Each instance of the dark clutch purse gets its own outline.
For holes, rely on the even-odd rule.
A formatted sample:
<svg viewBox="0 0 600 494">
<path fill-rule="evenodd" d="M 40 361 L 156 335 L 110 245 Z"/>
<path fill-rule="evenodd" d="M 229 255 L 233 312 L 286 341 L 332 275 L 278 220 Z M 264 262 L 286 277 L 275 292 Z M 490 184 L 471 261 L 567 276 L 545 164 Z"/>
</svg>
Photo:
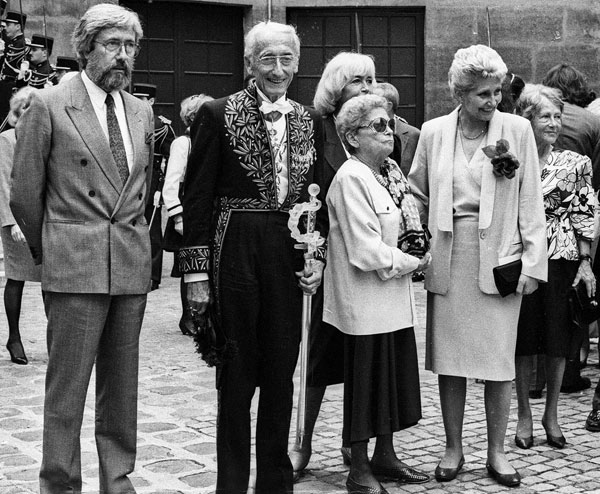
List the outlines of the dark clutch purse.
<svg viewBox="0 0 600 494">
<path fill-rule="evenodd" d="M 510 294 L 516 292 L 517 287 L 522 268 L 522 261 L 519 259 L 503 265 L 497 266 L 493 268 L 493 274 L 496 286 L 501 296 L 505 297 Z"/>
<path fill-rule="evenodd" d="M 183 245 L 183 237 L 175 229 L 175 223 L 173 217 L 169 217 L 167 221 L 163 238 L 162 249 L 168 252 L 177 252 Z"/>
<path fill-rule="evenodd" d="M 588 325 L 600 318 L 600 302 L 598 290 L 595 294 L 593 298 L 588 297 L 586 286 L 584 282 L 580 282 L 576 287 L 572 287 L 569 291 L 569 300 L 573 314 L 580 324 Z"/>
</svg>

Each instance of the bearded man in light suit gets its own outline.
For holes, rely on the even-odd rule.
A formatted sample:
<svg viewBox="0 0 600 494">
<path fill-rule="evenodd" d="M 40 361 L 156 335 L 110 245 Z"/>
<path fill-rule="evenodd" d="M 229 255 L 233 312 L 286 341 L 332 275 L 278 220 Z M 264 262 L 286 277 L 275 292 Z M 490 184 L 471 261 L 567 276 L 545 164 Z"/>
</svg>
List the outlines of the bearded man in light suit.
<svg viewBox="0 0 600 494">
<path fill-rule="evenodd" d="M 323 261 L 315 261 L 314 271 L 303 270 L 302 251 L 295 249 L 288 227 L 289 211 L 296 203 L 308 201 L 307 187 L 318 178 L 322 152 L 320 119 L 316 113 L 287 98 L 286 92 L 298 67 L 300 42 L 293 26 L 270 22 L 259 24 L 250 30 L 245 39 L 245 60 L 247 71 L 255 77 L 255 83 L 233 95 L 203 104 L 191 129 L 192 147 L 187 166 L 183 204 L 185 248 L 180 252 L 180 267 L 188 284 L 188 300 L 195 311 L 205 312 L 211 296 L 216 303 L 216 321 L 224 339 L 238 348 L 237 356 L 218 368 L 219 402 L 217 436 L 217 493 L 238 494 L 247 492 L 250 470 L 250 406 L 256 387 L 260 386 L 256 436 L 256 494 L 281 494 L 293 491 L 292 469 L 287 450 L 293 391 L 293 376 L 299 349 L 303 292 L 314 293 L 322 280 Z M 326 236 L 325 223 L 316 228 Z"/>
<path fill-rule="evenodd" d="M 73 44 L 83 71 L 65 84 L 36 92 L 16 131 L 18 136 L 14 160 L 11 209 L 26 238 L 35 261 L 42 264 L 42 282 L 48 319 L 47 338 L 49 355 L 44 408 L 43 454 L 40 476 L 41 494 L 81 493 L 80 433 L 87 389 L 94 362 L 96 366 L 96 409 L 95 432 L 99 461 L 100 492 L 114 494 L 136 492 L 127 475 L 133 471 L 136 454 L 138 350 L 139 335 L 150 284 L 150 242 L 144 210 L 152 166 L 153 116 L 151 106 L 122 91 L 129 83 L 142 32 L 138 14 L 117 5 L 99 4 L 89 9 L 81 19 L 72 36 Z"/>
</svg>

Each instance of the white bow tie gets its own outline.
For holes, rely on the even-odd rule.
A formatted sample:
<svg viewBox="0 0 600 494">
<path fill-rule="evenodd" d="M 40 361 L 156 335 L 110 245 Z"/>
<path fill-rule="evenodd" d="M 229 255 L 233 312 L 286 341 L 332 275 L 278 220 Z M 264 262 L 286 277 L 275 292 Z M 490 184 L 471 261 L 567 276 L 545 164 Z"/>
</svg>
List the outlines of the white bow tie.
<svg viewBox="0 0 600 494">
<path fill-rule="evenodd" d="M 263 100 L 259 109 L 264 115 L 274 112 L 278 112 L 284 115 L 289 113 L 293 111 L 293 106 L 285 99 L 281 99 L 274 102 Z"/>
</svg>

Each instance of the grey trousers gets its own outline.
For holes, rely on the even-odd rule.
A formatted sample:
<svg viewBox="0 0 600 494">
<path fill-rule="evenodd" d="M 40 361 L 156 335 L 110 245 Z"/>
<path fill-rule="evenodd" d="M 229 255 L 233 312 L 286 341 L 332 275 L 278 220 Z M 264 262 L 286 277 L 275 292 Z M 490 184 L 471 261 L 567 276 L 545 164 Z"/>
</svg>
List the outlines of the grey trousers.
<svg viewBox="0 0 600 494">
<path fill-rule="evenodd" d="M 100 493 L 105 494 L 122 494 L 136 492 L 127 476 L 134 468 L 136 454 L 138 363 L 139 335 L 146 303 L 146 294 L 112 296 L 104 294 L 87 294 L 46 292 L 45 303 L 48 320 L 47 339 L 49 357 L 45 388 L 43 444 L 43 455 L 40 473 L 40 494 L 80 494 L 82 487 L 80 437 L 86 395 L 93 367 L 96 363 L 96 394 L 95 435 L 99 461 Z"/>
</svg>

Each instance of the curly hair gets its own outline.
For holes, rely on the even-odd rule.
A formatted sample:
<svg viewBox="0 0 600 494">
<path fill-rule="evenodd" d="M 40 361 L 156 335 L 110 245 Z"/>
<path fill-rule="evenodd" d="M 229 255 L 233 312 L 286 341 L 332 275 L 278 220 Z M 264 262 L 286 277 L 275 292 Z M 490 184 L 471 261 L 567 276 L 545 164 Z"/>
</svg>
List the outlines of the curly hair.
<svg viewBox="0 0 600 494">
<path fill-rule="evenodd" d="M 519 98 L 516 102 L 515 109 L 516 114 L 531 120 L 538 115 L 544 100 L 547 100 L 562 111 L 564 106 L 559 89 L 537 84 L 526 84 Z"/>
<path fill-rule="evenodd" d="M 456 96 L 469 91 L 475 86 L 477 79 L 482 78 L 486 79 L 491 78 L 495 78 L 502 81 L 506 75 L 508 71 L 507 67 L 498 53 L 490 47 L 483 45 L 473 45 L 466 48 L 459 49 L 455 54 L 454 59 L 448 73 L 448 83 L 453 95 Z"/>
<path fill-rule="evenodd" d="M 377 108 L 381 108 L 387 111 L 388 100 L 381 96 L 370 94 L 365 94 L 350 99 L 343 105 L 336 118 L 336 129 L 341 141 L 350 154 L 354 154 L 355 149 L 347 140 L 346 134 L 356 132 L 365 122 L 365 117 L 373 110 Z"/>
</svg>

